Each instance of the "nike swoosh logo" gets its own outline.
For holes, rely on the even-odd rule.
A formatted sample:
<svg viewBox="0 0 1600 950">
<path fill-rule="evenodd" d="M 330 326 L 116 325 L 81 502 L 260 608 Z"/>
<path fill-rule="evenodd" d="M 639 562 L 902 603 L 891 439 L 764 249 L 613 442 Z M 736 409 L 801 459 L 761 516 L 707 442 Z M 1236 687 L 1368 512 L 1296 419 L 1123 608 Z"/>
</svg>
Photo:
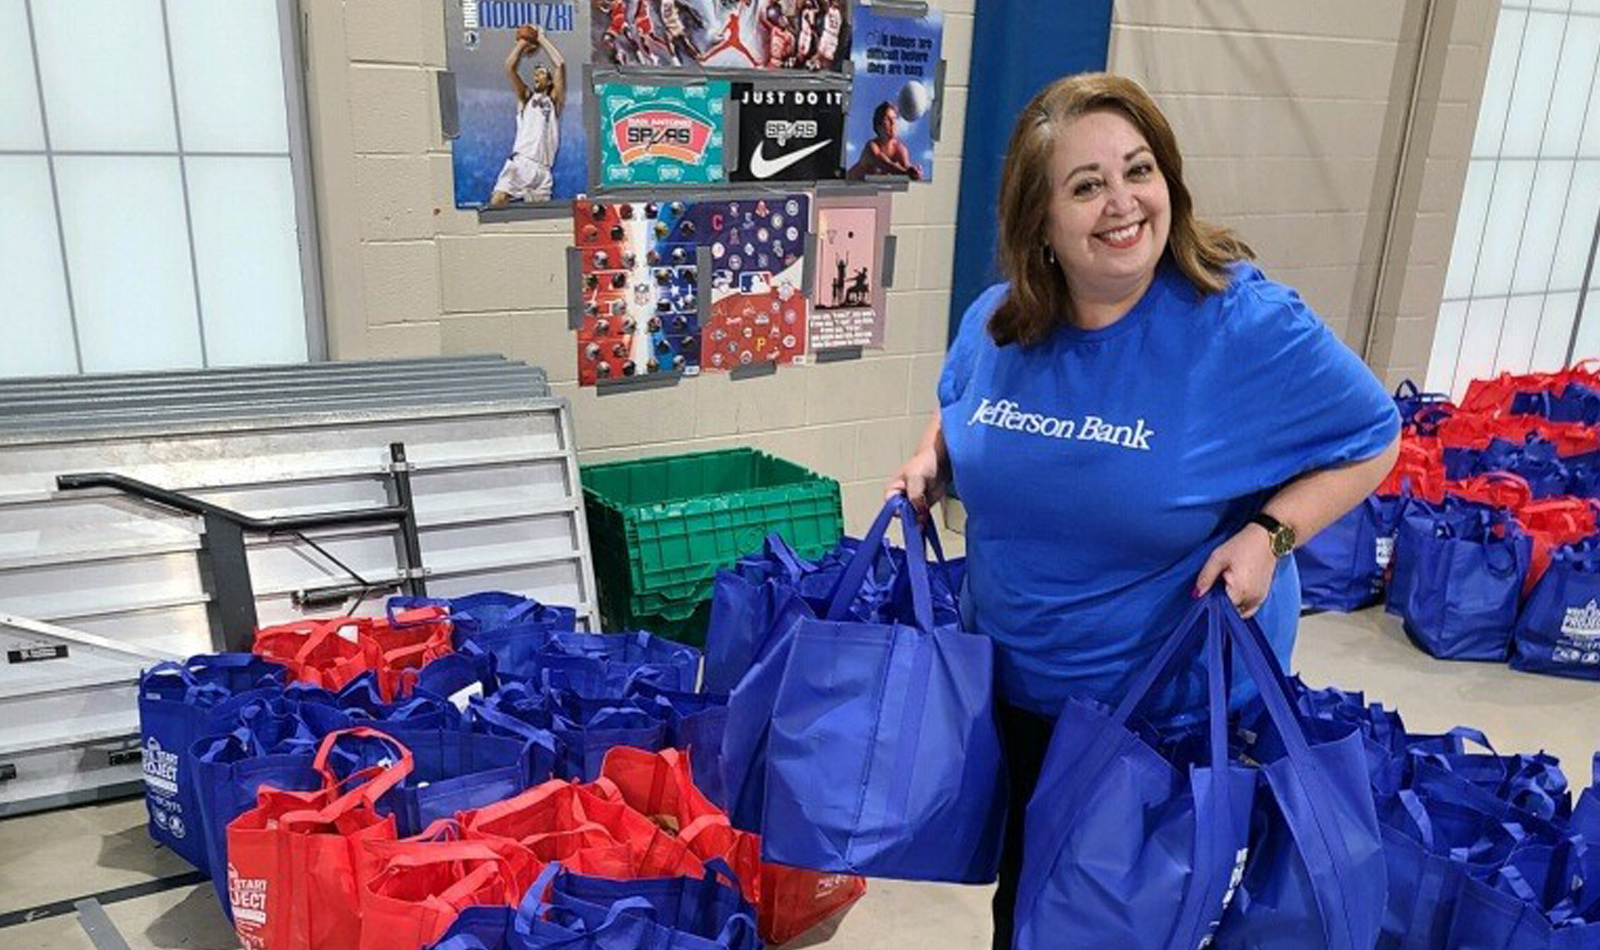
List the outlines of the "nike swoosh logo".
<svg viewBox="0 0 1600 950">
<path fill-rule="evenodd" d="M 753 177 L 761 180 L 777 174 L 830 144 L 832 140 L 828 139 L 778 157 L 774 159 L 768 159 L 764 154 L 765 140 L 761 141 L 752 156 L 749 169 Z"/>
</svg>

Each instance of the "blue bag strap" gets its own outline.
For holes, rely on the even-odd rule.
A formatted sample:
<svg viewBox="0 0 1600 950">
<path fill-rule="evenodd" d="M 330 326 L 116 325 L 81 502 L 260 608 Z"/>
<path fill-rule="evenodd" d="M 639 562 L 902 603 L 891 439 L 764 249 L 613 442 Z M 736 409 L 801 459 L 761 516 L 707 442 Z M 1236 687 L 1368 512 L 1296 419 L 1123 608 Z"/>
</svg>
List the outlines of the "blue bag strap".
<svg viewBox="0 0 1600 950">
<path fill-rule="evenodd" d="M 731 915 L 723 925 L 715 939 L 716 945 L 721 948 L 756 948 L 762 945 L 760 940 L 756 922 L 748 913 L 741 912 Z"/>
<path fill-rule="evenodd" d="M 1421 842 L 1428 853 L 1436 853 L 1436 838 L 1432 821 L 1421 800 L 1413 789 L 1401 789 L 1396 796 L 1399 803 L 1417 831 Z"/>
<path fill-rule="evenodd" d="M 1146 665 L 1110 716 L 1110 728 L 1101 729 L 1092 744 L 1082 752 L 1065 788 L 1061 790 L 1058 806 L 1049 812 L 1039 828 L 1030 827 L 1030 841 L 1037 841 L 1042 853 L 1055 855 L 1062 846 L 1067 831 L 1081 809 L 1084 790 L 1103 771 L 1120 747 L 1128 720 L 1157 683 L 1169 677 L 1177 664 L 1191 660 L 1202 638 L 1208 635 L 1207 611 L 1215 610 L 1214 593 L 1208 593 L 1195 601 L 1150 662 Z M 1016 905 L 1018 916 L 1031 912 L 1031 907 L 1043 885 L 1042 877 L 1024 877 L 1019 891 Z"/>
<path fill-rule="evenodd" d="M 1332 797 L 1325 787 L 1325 778 L 1314 760 L 1299 717 L 1293 706 L 1284 676 L 1257 621 L 1243 619 L 1224 596 L 1221 606 L 1224 628 L 1256 685 L 1269 715 L 1284 745 L 1291 774 L 1297 779 L 1304 804 L 1314 812 Z M 1321 851 L 1340 891 L 1348 888 L 1342 877 L 1336 846 L 1344 844 L 1322 830 L 1325 823 L 1319 819 L 1314 834 L 1302 827 L 1290 827 L 1298 851 Z M 1313 895 L 1318 901 L 1330 950 L 1367 950 L 1356 946 L 1341 905 L 1322 907 L 1320 889 L 1314 888 Z"/>
<path fill-rule="evenodd" d="M 832 596 L 826 619 L 836 621 L 848 618 L 850 605 L 859 592 L 868 572 L 881 549 L 890 522 L 899 514 L 904 534 L 907 570 L 911 581 L 913 608 L 917 626 L 925 632 L 934 630 L 931 595 L 927 573 L 926 553 L 914 509 L 903 494 L 896 494 L 888 500 L 841 576 Z"/>
<path fill-rule="evenodd" d="M 770 532 L 764 542 L 764 555 L 782 567 L 791 582 L 797 582 L 808 572 L 808 568 L 793 548 L 779 532 Z"/>
<path fill-rule="evenodd" d="M 478 702 L 474 699 L 469 705 L 469 711 L 473 718 L 481 720 L 515 735 L 530 740 L 541 733 L 549 734 L 546 730 L 494 708 L 487 704 Z"/>
<path fill-rule="evenodd" d="M 545 898 L 557 875 L 563 870 L 560 861 L 553 861 L 546 865 L 530 887 L 524 894 L 516 910 L 514 921 L 514 929 L 519 933 L 524 934 L 528 933 L 528 922 L 541 916 L 550 906 Z"/>
<path fill-rule="evenodd" d="M 856 549 L 837 582 L 829 599 L 829 608 L 824 618 L 830 620 L 841 620 L 848 616 L 848 609 L 882 548 L 889 525 L 897 513 L 897 500 L 903 497 L 896 495 L 887 501 Z"/>
<path fill-rule="evenodd" d="M 198 681 L 193 672 L 184 661 L 166 660 L 155 663 L 142 672 L 141 679 L 145 679 L 176 674 L 187 688 L 193 688 L 198 685 Z"/>
</svg>

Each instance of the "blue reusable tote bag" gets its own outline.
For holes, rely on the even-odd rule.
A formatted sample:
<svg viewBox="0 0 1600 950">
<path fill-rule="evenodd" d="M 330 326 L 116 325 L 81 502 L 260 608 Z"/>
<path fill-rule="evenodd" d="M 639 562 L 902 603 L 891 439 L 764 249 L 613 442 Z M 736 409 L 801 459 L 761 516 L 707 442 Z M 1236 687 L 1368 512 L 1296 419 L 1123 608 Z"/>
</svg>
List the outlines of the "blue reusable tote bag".
<svg viewBox="0 0 1600 950">
<path fill-rule="evenodd" d="M 1440 659 L 1505 661 L 1521 598 L 1521 590 L 1531 559 L 1531 542 L 1508 513 L 1483 505 L 1448 497 L 1438 506 L 1416 498 L 1407 503 L 1401 516 L 1386 610 L 1402 618 L 1406 634 L 1424 651 Z"/>
<path fill-rule="evenodd" d="M 1511 664 L 1514 669 L 1593 680 L 1600 679 L 1600 544 L 1590 539 L 1575 545 L 1565 546 L 1556 550 L 1545 573 L 1537 583 L 1517 619 L 1513 637 L 1514 647 Z"/>
<path fill-rule="evenodd" d="M 1052 950 L 1059 947 L 1115 947 L 1130 950 L 1192 950 L 1209 942 L 1243 870 L 1257 771 L 1233 761 L 1229 752 L 1226 666 L 1218 597 L 1210 594 L 1196 602 L 1114 710 L 1089 701 L 1069 699 L 1058 716 L 1037 786 L 1026 811 L 1023 865 L 1015 911 L 1014 950 Z M 1207 760 L 1202 762 L 1169 761 L 1129 720 L 1157 687 L 1183 672 L 1204 645 L 1208 687 Z"/>
<path fill-rule="evenodd" d="M 871 536 L 843 576 L 826 619 L 801 620 L 797 626 L 772 711 L 763 820 L 763 855 L 766 860 L 823 871 L 912 880 L 984 883 L 995 880 L 1006 805 L 1005 781 L 993 704 L 993 653 L 990 639 L 962 631 L 952 619 L 937 625 L 922 534 L 910 502 L 898 495 L 888 502 L 874 529 L 880 539 L 890 517 L 899 513 L 905 540 L 914 622 L 869 623 L 847 618 L 856 590 L 876 553 Z"/>
<path fill-rule="evenodd" d="M 1217 933 L 1216 946 L 1237 950 L 1369 950 L 1377 938 L 1385 911 L 1387 878 L 1383 845 L 1371 789 L 1365 736 L 1354 725 L 1306 718 L 1292 706 L 1292 691 L 1259 624 L 1225 608 L 1219 616 L 1239 658 L 1259 688 L 1273 728 L 1255 738 L 1247 750 L 1266 780 L 1261 795 L 1244 876 Z"/>
<path fill-rule="evenodd" d="M 1402 499 L 1397 496 L 1372 495 L 1296 550 L 1294 556 L 1300 576 L 1302 609 L 1350 612 L 1376 603 L 1382 598 L 1385 572 L 1392 552 Z"/>
<path fill-rule="evenodd" d="M 208 871 L 207 851 L 188 749 L 203 735 L 221 729 L 228 716 L 244 702 L 280 689 L 286 671 L 279 665 L 250 654 L 199 655 L 182 662 L 158 662 L 140 675 L 138 697 L 142 758 L 149 831 L 153 839 L 173 851 L 201 871 Z"/>
</svg>

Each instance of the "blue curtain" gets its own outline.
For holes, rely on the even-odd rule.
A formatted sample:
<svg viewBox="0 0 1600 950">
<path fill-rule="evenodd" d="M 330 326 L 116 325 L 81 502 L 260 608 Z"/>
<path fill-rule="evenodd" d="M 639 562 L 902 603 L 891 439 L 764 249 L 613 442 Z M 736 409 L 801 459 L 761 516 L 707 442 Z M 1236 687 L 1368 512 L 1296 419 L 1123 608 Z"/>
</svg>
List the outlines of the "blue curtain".
<svg viewBox="0 0 1600 950">
<path fill-rule="evenodd" d="M 962 177 L 957 219 L 950 329 L 952 339 L 967 306 L 998 277 L 994 264 L 997 233 L 996 209 L 1004 153 L 1015 117 L 1038 90 L 1061 75 L 1105 69 L 1109 42 L 1112 0 L 978 0 L 976 7 L 968 102 L 962 152 Z"/>
</svg>

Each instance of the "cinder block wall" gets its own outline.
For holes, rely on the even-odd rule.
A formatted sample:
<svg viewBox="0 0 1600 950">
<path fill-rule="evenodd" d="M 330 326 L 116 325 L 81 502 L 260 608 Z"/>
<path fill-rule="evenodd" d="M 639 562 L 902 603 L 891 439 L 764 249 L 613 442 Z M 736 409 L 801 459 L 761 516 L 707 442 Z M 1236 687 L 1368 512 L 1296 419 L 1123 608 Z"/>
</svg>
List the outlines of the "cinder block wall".
<svg viewBox="0 0 1600 950">
<path fill-rule="evenodd" d="M 1256 0 L 1138 0 L 1116 4 L 1109 67 L 1138 79 L 1152 91 L 1172 121 L 1187 156 L 1187 176 L 1202 216 L 1235 228 L 1254 246 L 1267 273 L 1297 288 L 1322 317 L 1390 383 L 1425 372 L 1499 0 L 1436 0 L 1432 31 L 1425 31 L 1427 0 L 1348 0 L 1342 3 L 1273 3 Z M 1412 131 L 1401 171 L 1401 152 L 1408 123 Z"/>
<path fill-rule="evenodd" d="M 894 286 L 888 296 L 887 347 L 858 361 L 784 368 L 773 376 L 736 382 L 712 373 L 667 389 L 601 396 L 576 384 L 575 336 L 567 329 L 564 249 L 570 242 L 570 223 L 554 221 L 479 225 L 476 215 L 453 207 L 449 145 L 439 132 L 435 73 L 446 66 L 442 3 L 437 0 L 304 2 L 311 132 L 331 356 L 340 358 L 497 352 L 545 367 L 557 393 L 571 399 L 582 459 L 594 461 L 745 445 L 767 449 L 840 480 L 849 526 L 860 531 L 877 511 L 883 483 L 912 449 L 935 404 L 935 384 L 944 354 L 974 0 L 934 0 L 946 14 L 945 55 L 949 62 L 942 141 L 934 181 L 894 196 L 892 229 L 899 243 Z"/>
</svg>

